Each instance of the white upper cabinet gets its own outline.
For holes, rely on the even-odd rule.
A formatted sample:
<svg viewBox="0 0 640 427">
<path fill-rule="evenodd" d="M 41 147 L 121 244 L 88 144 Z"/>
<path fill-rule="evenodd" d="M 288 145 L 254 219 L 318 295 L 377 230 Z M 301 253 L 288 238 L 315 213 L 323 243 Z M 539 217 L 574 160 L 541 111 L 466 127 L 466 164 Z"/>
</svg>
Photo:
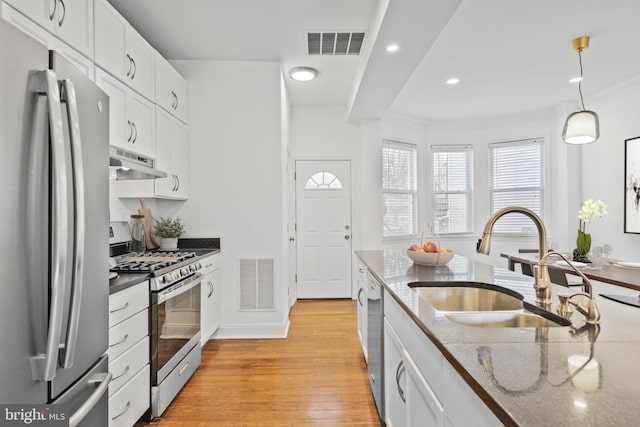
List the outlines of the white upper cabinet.
<svg viewBox="0 0 640 427">
<path fill-rule="evenodd" d="M 159 178 L 155 180 L 155 196 L 162 198 L 181 199 L 179 200 L 187 199 L 189 194 L 188 190 L 189 186 L 188 178 L 189 164 L 188 130 L 186 125 L 161 109 L 156 109 L 157 161 L 157 168 L 166 172 L 168 176 L 165 178 Z"/>
<path fill-rule="evenodd" d="M 173 68 L 169 62 L 156 51 L 155 58 L 156 82 L 155 88 L 156 100 L 156 104 L 184 122 L 187 123 L 187 81 Z"/>
<path fill-rule="evenodd" d="M 143 95 L 151 101 L 155 101 L 155 71 L 154 50 L 151 45 L 142 38 L 137 31 L 105 0 L 95 0 L 95 63 L 103 68 L 120 80 Z"/>
<path fill-rule="evenodd" d="M 2 18 L 9 22 L 29 36 L 45 46 L 49 49 L 57 51 L 63 57 L 74 65 L 93 81 L 94 77 L 94 65 L 92 61 L 84 55 L 66 43 L 61 40 L 29 18 L 6 3 L 1 3 L 2 13 Z"/>
<path fill-rule="evenodd" d="M 155 123 L 155 106 L 143 97 L 123 84 L 108 73 L 96 67 L 96 83 L 109 97 L 109 117 L 110 145 L 152 158 L 156 158 Z"/>
<path fill-rule="evenodd" d="M 4 0 L 9 4 L 49 32 L 89 58 L 93 58 L 93 25 L 94 21 L 93 6 L 93 0 Z"/>
</svg>

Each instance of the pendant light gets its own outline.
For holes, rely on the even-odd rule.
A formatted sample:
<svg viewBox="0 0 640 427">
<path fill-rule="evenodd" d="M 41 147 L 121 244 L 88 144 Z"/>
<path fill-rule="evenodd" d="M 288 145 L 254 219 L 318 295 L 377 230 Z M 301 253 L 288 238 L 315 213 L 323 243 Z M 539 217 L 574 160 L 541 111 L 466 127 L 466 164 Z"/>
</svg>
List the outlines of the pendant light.
<svg viewBox="0 0 640 427">
<path fill-rule="evenodd" d="M 567 117 L 562 134 L 562 139 L 569 144 L 585 144 L 593 142 L 599 138 L 599 121 L 598 116 L 594 111 L 586 110 L 584 105 L 584 101 L 581 88 L 583 72 L 581 53 L 583 50 L 588 48 L 590 39 L 587 35 L 572 40 L 574 50 L 578 52 L 580 68 L 580 80 L 578 85 L 582 109 L 571 114 Z"/>
</svg>

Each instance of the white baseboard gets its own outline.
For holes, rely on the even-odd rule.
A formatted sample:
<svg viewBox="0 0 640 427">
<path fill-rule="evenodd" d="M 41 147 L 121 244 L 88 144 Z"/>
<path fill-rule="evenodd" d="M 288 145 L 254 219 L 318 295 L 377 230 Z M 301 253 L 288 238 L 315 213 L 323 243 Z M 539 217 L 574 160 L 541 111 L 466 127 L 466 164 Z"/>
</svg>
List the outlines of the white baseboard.
<svg viewBox="0 0 640 427">
<path fill-rule="evenodd" d="M 290 322 L 288 318 L 285 324 L 254 324 L 232 325 L 226 325 L 222 324 L 218 330 L 213 334 L 212 339 L 271 339 L 286 338 L 288 334 L 288 330 L 290 326 Z"/>
</svg>

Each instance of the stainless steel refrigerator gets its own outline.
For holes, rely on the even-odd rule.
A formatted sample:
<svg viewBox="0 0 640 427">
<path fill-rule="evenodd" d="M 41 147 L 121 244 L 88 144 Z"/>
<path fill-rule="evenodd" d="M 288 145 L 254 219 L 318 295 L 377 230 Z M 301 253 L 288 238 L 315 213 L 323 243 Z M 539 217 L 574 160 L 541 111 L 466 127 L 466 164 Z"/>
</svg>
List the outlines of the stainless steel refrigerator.
<svg viewBox="0 0 640 427">
<path fill-rule="evenodd" d="M 3 249 L 0 258 L 0 405 L 20 405 L 27 410 L 29 405 L 49 405 L 52 413 L 64 408 L 62 415 L 70 425 L 101 427 L 108 425 L 108 386 L 110 379 L 106 354 L 108 343 L 108 97 L 75 67 L 0 19 L 0 172 L 2 211 L 0 225 Z M 4 409 L 0 414 L 0 425 L 3 425 Z"/>
</svg>

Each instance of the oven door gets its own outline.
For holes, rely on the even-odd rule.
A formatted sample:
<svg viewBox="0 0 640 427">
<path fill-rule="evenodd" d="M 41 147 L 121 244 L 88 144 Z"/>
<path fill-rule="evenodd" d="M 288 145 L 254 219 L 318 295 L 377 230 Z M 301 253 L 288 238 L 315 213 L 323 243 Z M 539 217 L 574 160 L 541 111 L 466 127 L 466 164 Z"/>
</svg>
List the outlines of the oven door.
<svg viewBox="0 0 640 427">
<path fill-rule="evenodd" d="M 176 367 L 189 351 L 199 344 L 201 334 L 200 329 L 201 306 L 200 298 L 202 274 L 198 272 L 193 275 L 165 289 L 151 293 L 151 303 L 151 385 L 157 385 Z"/>
</svg>

